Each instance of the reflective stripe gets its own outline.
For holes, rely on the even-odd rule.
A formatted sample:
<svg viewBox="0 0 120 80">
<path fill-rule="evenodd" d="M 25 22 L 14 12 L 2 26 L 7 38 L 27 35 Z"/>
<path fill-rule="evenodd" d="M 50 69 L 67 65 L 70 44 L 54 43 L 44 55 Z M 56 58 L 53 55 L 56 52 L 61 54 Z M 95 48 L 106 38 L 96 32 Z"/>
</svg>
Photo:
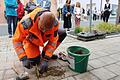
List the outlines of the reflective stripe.
<svg viewBox="0 0 120 80">
<path fill-rule="evenodd" d="M 15 43 L 14 44 L 14 48 L 17 48 L 18 46 L 22 46 L 22 42 L 17 42 Z"/>
<path fill-rule="evenodd" d="M 49 44 L 54 47 L 56 47 L 56 43 L 50 42 Z"/>
<path fill-rule="evenodd" d="M 20 54 L 24 52 L 24 51 L 23 47 L 21 50 L 20 48 L 17 52 L 18 57 Z"/>
<path fill-rule="evenodd" d="M 52 53 L 54 52 L 54 50 L 50 48 L 49 48 L 46 50 Z"/>
</svg>

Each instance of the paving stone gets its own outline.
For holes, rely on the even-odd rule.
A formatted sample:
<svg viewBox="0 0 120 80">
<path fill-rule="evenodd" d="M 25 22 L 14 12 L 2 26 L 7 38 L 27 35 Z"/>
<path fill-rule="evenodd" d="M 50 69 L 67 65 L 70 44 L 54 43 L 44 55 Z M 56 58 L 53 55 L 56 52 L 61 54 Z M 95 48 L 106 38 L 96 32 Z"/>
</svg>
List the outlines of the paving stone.
<svg viewBox="0 0 120 80">
<path fill-rule="evenodd" d="M 95 59 L 100 57 L 96 54 L 90 53 L 89 59 L 92 60 L 90 59 Z"/>
<path fill-rule="evenodd" d="M 108 56 L 103 57 L 99 58 L 99 60 L 103 61 L 106 65 L 111 64 L 117 62 L 117 60 L 113 59 Z"/>
<path fill-rule="evenodd" d="M 110 79 L 116 76 L 115 74 L 110 71 L 106 70 L 108 69 L 103 68 L 99 68 L 91 71 L 90 72 L 99 78 L 99 79 L 104 80 Z"/>
<path fill-rule="evenodd" d="M 78 40 L 70 37 L 66 37 L 64 41 L 63 42 L 63 43 L 67 43 L 76 42 L 81 42 Z"/>
<path fill-rule="evenodd" d="M 92 66 L 88 65 L 87 70 L 90 71 L 94 69 Z"/>
<path fill-rule="evenodd" d="M 64 73 L 65 77 L 73 76 L 79 74 L 79 73 L 73 71 L 67 67 L 64 67 L 64 70 L 67 72 Z"/>
<path fill-rule="evenodd" d="M 114 73 L 118 75 L 120 75 L 120 66 L 116 65 L 117 64 L 113 64 L 111 65 L 105 67 L 105 68 Z"/>
<path fill-rule="evenodd" d="M 57 79 L 57 77 L 49 76 L 44 78 L 39 78 L 39 80 L 60 80 L 62 79 Z M 31 80 L 32 80 L 32 79 L 31 78 Z"/>
<path fill-rule="evenodd" d="M 5 79 L 8 80 L 17 80 L 14 78 L 8 78 L 10 79 Z"/>
<path fill-rule="evenodd" d="M 60 79 L 63 80 L 76 80 L 76 79 L 72 77 L 67 77 L 69 78 Z"/>
<path fill-rule="evenodd" d="M 27 70 L 25 69 L 27 68 L 23 67 L 22 62 L 18 61 L 14 61 L 11 65 L 12 65 L 12 68 L 16 69 L 19 74 L 23 73 Z"/>
<path fill-rule="evenodd" d="M 98 68 L 106 65 L 106 64 L 99 60 L 96 59 L 88 61 L 88 64 L 94 68 Z"/>
<path fill-rule="evenodd" d="M 107 53 L 102 51 L 95 51 L 97 52 L 93 52 L 100 57 L 106 56 L 110 54 Z"/>
<path fill-rule="evenodd" d="M 110 55 L 110 57 L 118 61 L 120 61 L 120 55 L 118 54 L 112 54 L 114 55 Z"/>
<path fill-rule="evenodd" d="M 69 80 L 66 78 L 62 79 L 60 80 Z"/>
<path fill-rule="evenodd" d="M 120 62 L 115 63 L 120 66 Z"/>
<path fill-rule="evenodd" d="M 75 80 L 99 80 L 97 77 L 88 72 L 84 73 L 74 76 L 75 78 Z"/>
<path fill-rule="evenodd" d="M 11 69 L 10 70 L 6 70 L 4 77 L 4 80 L 11 78 L 15 78 L 17 76 L 15 72 Z"/>
<path fill-rule="evenodd" d="M 4 71 L 0 71 L 0 80 L 4 79 L 3 78 L 3 75 Z"/>
<path fill-rule="evenodd" d="M 120 50 L 118 48 L 117 50 L 113 48 L 111 49 L 112 48 L 108 48 L 108 50 L 105 50 L 103 51 L 109 54 L 119 54 Z"/>
<path fill-rule="evenodd" d="M 120 80 L 120 76 L 116 76 L 118 77 L 113 78 L 113 80 Z"/>
</svg>

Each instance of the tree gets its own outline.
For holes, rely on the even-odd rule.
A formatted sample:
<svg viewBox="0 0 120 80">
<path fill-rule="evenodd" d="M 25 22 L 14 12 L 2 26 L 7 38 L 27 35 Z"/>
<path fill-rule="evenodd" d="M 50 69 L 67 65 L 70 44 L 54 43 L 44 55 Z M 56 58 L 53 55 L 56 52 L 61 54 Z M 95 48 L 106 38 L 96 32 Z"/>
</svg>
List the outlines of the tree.
<svg viewBox="0 0 120 80">
<path fill-rule="evenodd" d="M 116 24 L 119 24 L 120 22 L 120 0 L 118 0 L 118 8 L 117 13 Z"/>
<path fill-rule="evenodd" d="M 57 0 L 51 0 L 51 11 L 57 18 Z"/>
</svg>

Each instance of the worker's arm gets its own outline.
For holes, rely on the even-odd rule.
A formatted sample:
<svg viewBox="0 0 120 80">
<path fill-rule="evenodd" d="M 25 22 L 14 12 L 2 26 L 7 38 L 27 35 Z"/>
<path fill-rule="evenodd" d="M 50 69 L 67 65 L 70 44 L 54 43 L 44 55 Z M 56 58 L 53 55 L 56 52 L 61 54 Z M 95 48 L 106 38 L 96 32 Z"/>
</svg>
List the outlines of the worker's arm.
<svg viewBox="0 0 120 80">
<path fill-rule="evenodd" d="M 58 37 L 59 39 L 58 32 L 59 22 L 56 27 L 55 25 L 56 28 L 53 33 L 52 38 L 51 36 L 47 44 L 44 48 L 43 51 L 44 49 L 45 54 L 44 58 L 49 60 L 49 58 L 51 58 L 53 54 L 54 50 L 55 51 L 57 45 Z"/>
<path fill-rule="evenodd" d="M 23 47 L 23 40 L 24 40 L 26 36 L 25 31 L 26 31 L 23 26 L 24 25 L 19 22 L 17 27 L 16 30 L 16 31 L 13 37 L 13 45 L 18 56 L 20 60 L 24 57 L 26 57 L 26 54 Z"/>
</svg>

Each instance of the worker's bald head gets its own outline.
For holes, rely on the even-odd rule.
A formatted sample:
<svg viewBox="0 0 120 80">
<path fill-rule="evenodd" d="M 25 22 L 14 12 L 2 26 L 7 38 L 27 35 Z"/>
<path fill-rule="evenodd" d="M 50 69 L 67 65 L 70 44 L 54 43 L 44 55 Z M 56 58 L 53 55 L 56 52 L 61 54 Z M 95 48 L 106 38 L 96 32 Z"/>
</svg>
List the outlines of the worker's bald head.
<svg viewBox="0 0 120 80">
<path fill-rule="evenodd" d="M 48 31 L 46 30 L 50 30 L 53 26 L 55 21 L 55 17 L 54 14 L 53 14 L 50 12 L 44 12 L 40 17 L 40 19 L 38 23 L 38 25 L 39 29 L 43 30 L 43 32 Z M 45 31 L 44 31 L 44 30 L 45 30 Z"/>
</svg>

